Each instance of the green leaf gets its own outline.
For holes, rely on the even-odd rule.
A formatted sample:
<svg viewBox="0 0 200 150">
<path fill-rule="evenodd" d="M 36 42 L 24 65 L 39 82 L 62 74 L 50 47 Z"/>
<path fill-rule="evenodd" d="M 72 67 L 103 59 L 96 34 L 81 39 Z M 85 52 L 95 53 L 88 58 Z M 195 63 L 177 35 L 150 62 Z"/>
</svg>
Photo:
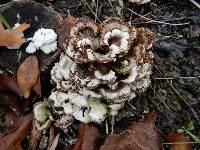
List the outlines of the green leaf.
<svg viewBox="0 0 200 150">
<path fill-rule="evenodd" d="M 193 122 L 191 120 L 188 124 L 186 129 L 189 130 L 193 130 L 194 128 Z"/>
<path fill-rule="evenodd" d="M 200 144 L 200 137 L 198 137 L 190 132 L 188 130 L 187 133 L 191 136 L 194 141 Z"/>
<path fill-rule="evenodd" d="M 177 132 L 180 133 L 180 134 L 185 132 L 185 130 L 183 129 L 178 129 Z"/>
<path fill-rule="evenodd" d="M 6 20 L 1 12 L 0 13 L 0 22 L 2 22 L 8 30 L 9 29 L 11 28 L 7 21 Z"/>
</svg>

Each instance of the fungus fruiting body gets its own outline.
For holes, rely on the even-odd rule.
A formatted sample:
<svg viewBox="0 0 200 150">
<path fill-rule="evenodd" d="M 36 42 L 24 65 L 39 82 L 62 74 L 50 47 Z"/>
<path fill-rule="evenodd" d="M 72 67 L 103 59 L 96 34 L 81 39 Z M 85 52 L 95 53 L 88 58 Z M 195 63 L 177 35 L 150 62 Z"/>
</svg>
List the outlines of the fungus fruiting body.
<svg viewBox="0 0 200 150">
<path fill-rule="evenodd" d="M 56 50 L 57 48 L 57 35 L 54 31 L 53 29 L 48 29 L 43 28 L 39 29 L 35 32 L 33 37 L 28 39 L 29 42 L 30 40 L 30 42 L 27 48 L 26 47 L 26 52 L 29 53 L 33 53 L 40 49 L 45 53 L 48 54 Z"/>
<path fill-rule="evenodd" d="M 60 117 L 58 118 L 59 126 L 66 128 L 72 122 L 74 118 L 86 123 L 91 122 L 100 123 L 105 120 L 107 115 L 117 115 L 119 109 L 123 107 L 125 102 L 134 98 L 139 93 L 143 92 L 150 85 L 150 76 L 152 72 L 153 60 L 153 55 L 151 51 L 148 51 L 152 46 L 155 41 L 154 34 L 145 28 L 139 28 L 137 29 L 124 22 L 118 18 L 110 18 L 101 24 L 97 24 L 91 20 L 81 19 L 77 19 L 74 25 L 69 30 L 69 36 L 63 44 L 65 51 L 61 56 L 59 62 L 56 63 L 51 72 L 52 82 L 56 87 L 50 96 L 49 101 L 53 109 Z"/>
<path fill-rule="evenodd" d="M 34 107 L 33 111 L 34 113 L 34 123 L 37 129 L 40 131 L 46 130 L 50 125 L 51 123 L 52 120 L 53 122 L 53 118 L 48 108 L 48 106 L 46 102 L 39 102 L 35 104 Z"/>
</svg>

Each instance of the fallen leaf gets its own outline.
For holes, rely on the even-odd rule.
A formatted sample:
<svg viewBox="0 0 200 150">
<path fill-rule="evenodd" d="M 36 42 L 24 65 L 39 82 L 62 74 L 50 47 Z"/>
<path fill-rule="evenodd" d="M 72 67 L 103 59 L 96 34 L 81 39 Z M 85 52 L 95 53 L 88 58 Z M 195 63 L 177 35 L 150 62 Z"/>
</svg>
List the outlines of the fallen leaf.
<svg viewBox="0 0 200 150">
<path fill-rule="evenodd" d="M 3 27 L 2 22 L 0 22 L 0 46 L 19 46 L 23 44 L 25 41 L 26 43 L 26 40 L 22 38 L 23 31 L 29 28 L 31 26 L 28 24 L 24 23 L 17 27 L 11 30 L 5 30 Z"/>
<path fill-rule="evenodd" d="M 20 66 L 17 72 L 17 80 L 18 84 L 22 91 L 24 96 L 24 98 L 28 98 L 30 95 L 30 93 L 34 85 L 38 82 L 39 78 L 39 73 L 38 62 L 37 57 L 33 56 L 31 56 L 25 59 L 25 60 Z"/>
<path fill-rule="evenodd" d="M 56 137 L 55 133 L 55 129 L 53 125 L 52 127 L 51 125 L 50 130 L 48 142 L 48 146 L 47 149 L 50 149 L 51 146 L 54 141 L 55 137 Z"/>
<path fill-rule="evenodd" d="M 16 115 L 11 109 L 7 108 L 6 111 L 5 118 L 5 122 L 4 129 L 7 134 L 11 133 L 12 132 L 18 128 L 21 124 L 23 117 L 23 115 L 21 114 Z"/>
<path fill-rule="evenodd" d="M 146 115 L 145 116 L 143 120 L 144 123 L 154 123 L 156 120 L 157 114 L 154 112 L 150 112 Z"/>
<path fill-rule="evenodd" d="M 21 144 L 18 143 L 18 144 L 11 149 L 12 150 L 23 150 Z"/>
<path fill-rule="evenodd" d="M 67 18 L 62 20 L 63 21 L 60 21 L 58 25 L 58 29 L 57 31 L 59 35 L 59 37 L 58 41 L 59 45 L 63 48 L 66 46 L 62 44 L 67 42 L 66 41 L 67 37 L 69 37 L 69 32 L 71 28 L 76 22 L 76 18 L 72 16 L 68 16 Z"/>
<path fill-rule="evenodd" d="M 19 101 L 17 99 L 17 95 L 12 93 L 7 92 L 9 93 L 0 90 L 0 103 L 4 104 L 5 105 L 11 109 L 16 115 L 19 115 L 23 110 L 20 105 Z"/>
<path fill-rule="evenodd" d="M 31 131 L 31 137 L 29 141 L 29 148 L 27 149 L 32 150 L 36 150 L 40 142 L 40 140 L 42 136 L 42 131 L 39 131 L 34 123 Z"/>
<path fill-rule="evenodd" d="M 159 150 L 161 147 L 161 140 L 159 135 L 154 128 L 154 120 L 149 120 L 149 118 L 153 118 L 151 119 L 155 118 L 151 116 L 150 117 L 146 117 L 148 118 L 146 122 L 135 122 L 130 126 L 128 130 L 127 130 L 121 134 L 115 134 L 111 135 L 106 139 L 105 144 L 101 146 L 100 150 Z"/>
<path fill-rule="evenodd" d="M 20 96 L 23 96 L 23 94 L 21 90 L 18 85 L 17 80 L 11 76 L 2 74 L 0 76 L 0 89 L 4 91 L 8 91 L 9 90 L 15 93 Z"/>
<path fill-rule="evenodd" d="M 41 97 L 42 96 L 41 91 L 41 85 L 40 76 L 36 84 L 34 85 L 33 90 L 35 92 L 37 92 L 35 93 Z"/>
<path fill-rule="evenodd" d="M 99 133 L 98 131 L 94 126 L 86 124 L 81 124 L 79 129 L 79 133 L 78 140 L 75 145 L 74 145 L 68 149 L 65 150 L 98 150 L 99 144 Z"/>
<path fill-rule="evenodd" d="M 192 148 L 191 144 L 190 144 L 186 142 L 190 142 L 189 138 L 188 137 L 181 134 L 169 134 L 171 135 L 167 135 L 164 140 L 164 142 L 170 143 L 174 143 L 175 144 L 170 144 L 170 150 L 192 150 Z M 181 144 L 179 143 L 180 141 L 181 143 Z"/>
<path fill-rule="evenodd" d="M 19 128 L 13 132 L 5 136 L 1 137 L 0 138 L 0 146 L 1 150 L 9 150 L 16 146 L 17 144 L 21 143 L 22 140 L 26 138 L 31 129 L 32 122 L 33 118 L 33 114 L 29 114 L 25 116 L 24 117 L 21 124 Z"/>
<path fill-rule="evenodd" d="M 58 144 L 58 142 L 60 134 L 57 134 L 53 141 L 52 145 L 50 146 L 49 150 L 55 150 Z"/>
</svg>

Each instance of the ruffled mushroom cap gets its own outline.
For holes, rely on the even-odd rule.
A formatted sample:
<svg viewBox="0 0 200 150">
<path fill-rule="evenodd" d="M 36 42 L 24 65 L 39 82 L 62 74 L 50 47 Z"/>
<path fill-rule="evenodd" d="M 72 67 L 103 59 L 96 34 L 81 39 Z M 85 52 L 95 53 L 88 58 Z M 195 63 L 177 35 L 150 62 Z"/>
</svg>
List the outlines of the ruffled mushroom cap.
<svg viewBox="0 0 200 150">
<path fill-rule="evenodd" d="M 103 23 L 101 26 L 101 39 L 100 41 L 101 45 L 107 45 L 113 54 L 113 55 L 117 55 L 124 56 L 121 54 L 126 54 L 130 48 L 134 39 L 136 38 L 136 29 L 128 25 L 128 23 L 123 22 L 121 19 L 112 17 L 114 18 L 110 18 L 103 22 Z"/>
<path fill-rule="evenodd" d="M 134 39 L 136 38 L 136 29 L 130 26 L 126 23 L 124 23 L 121 19 L 113 17 L 108 19 L 101 24 L 100 37 L 100 43 L 101 47 L 99 49 L 98 48 L 94 54 L 98 61 L 105 63 L 112 61 L 116 61 L 118 57 L 121 57 L 128 53 L 128 51 L 130 48 Z"/>
<path fill-rule="evenodd" d="M 121 19 L 117 18 L 111 18 L 107 20 L 99 27 L 94 22 L 90 20 L 78 19 L 74 26 L 70 29 L 69 34 L 69 38 L 65 41 L 69 44 L 66 48 L 66 54 L 74 60 L 79 63 L 85 63 L 95 61 L 102 63 L 108 63 L 106 62 L 116 61 L 117 57 L 121 57 L 125 54 L 127 54 L 130 48 L 133 41 L 136 37 L 136 29 L 123 22 Z M 99 32 L 100 29 L 100 34 Z"/>
<path fill-rule="evenodd" d="M 85 63 L 94 60 L 93 55 L 93 53 L 92 55 L 94 49 L 99 46 L 98 40 L 96 38 L 99 31 L 98 27 L 94 21 L 90 20 L 82 19 L 78 19 L 72 28 L 70 29 L 69 34 L 70 35 L 68 39 L 65 41 L 69 44 L 68 45 L 66 48 L 66 54 L 71 58 L 77 62 L 80 63 Z"/>
<path fill-rule="evenodd" d="M 39 131 L 43 131 L 47 129 L 50 125 L 52 121 L 54 121 L 49 109 L 48 110 L 48 106 L 46 102 L 39 102 L 35 104 L 34 107 L 33 112 L 34 110 L 34 123 L 37 128 Z"/>
<path fill-rule="evenodd" d="M 71 121 L 74 118 L 86 123 L 91 122 L 101 123 L 105 118 L 106 114 L 117 115 L 118 110 L 123 107 L 125 102 L 134 98 L 136 94 L 144 91 L 150 85 L 150 75 L 152 74 L 153 60 L 153 55 L 151 51 L 147 51 L 155 41 L 155 35 L 146 28 L 135 29 L 117 18 L 110 18 L 102 24 L 98 25 L 91 21 L 87 21 L 80 18 L 70 30 L 70 39 L 68 39 L 68 46 L 65 54 L 61 55 L 60 61 L 56 63 L 51 72 L 52 79 L 52 83 L 56 84 L 56 88 L 49 98 L 53 103 L 52 107 L 56 110 L 55 107 L 60 107 L 62 111 L 55 112 L 61 116 L 60 120 L 66 125 L 63 120 Z M 64 110 L 73 110 L 70 114 Z M 73 45 L 72 49 L 68 48 Z M 70 105 L 72 109 L 68 109 Z"/>
</svg>

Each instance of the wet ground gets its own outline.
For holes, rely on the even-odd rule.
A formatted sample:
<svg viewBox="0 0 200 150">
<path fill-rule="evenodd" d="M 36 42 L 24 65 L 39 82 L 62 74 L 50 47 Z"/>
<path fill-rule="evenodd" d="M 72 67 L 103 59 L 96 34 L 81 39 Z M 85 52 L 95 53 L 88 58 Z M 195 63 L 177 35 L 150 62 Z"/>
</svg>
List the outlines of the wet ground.
<svg viewBox="0 0 200 150">
<path fill-rule="evenodd" d="M 142 115 L 148 111 L 153 110 L 157 112 L 158 114 L 156 126 L 161 135 L 164 135 L 175 132 L 179 128 L 186 125 L 190 121 L 194 122 L 196 131 L 192 131 L 197 135 L 199 134 L 200 118 L 200 48 L 199 42 L 200 24 L 200 10 L 190 2 L 186 0 L 181 1 L 175 0 L 164 1 L 160 0 L 153 0 L 151 3 L 139 6 L 130 3 L 126 0 L 123 7 L 121 7 L 116 3 L 111 3 L 107 0 L 101 1 L 97 4 L 97 0 L 95 4 L 85 0 L 80 1 L 78 0 L 61 1 L 61 0 L 49 5 L 65 16 L 69 14 L 77 17 L 92 18 L 98 22 L 102 21 L 111 16 L 118 16 L 131 23 L 133 26 L 140 27 L 148 27 L 157 35 L 157 41 L 152 50 L 155 56 L 155 63 L 154 72 L 152 76 L 152 83 L 146 92 L 136 98 L 128 104 L 124 108 L 119 115 L 115 123 L 114 132 L 118 132 L 123 130 L 130 125 L 132 121 L 142 117 Z M 121 119 L 122 116 L 126 118 Z"/>
<path fill-rule="evenodd" d="M 155 64 L 154 71 L 152 75 L 152 83 L 146 92 L 138 96 L 132 101 L 126 104 L 125 108 L 121 110 L 120 114 L 116 119 L 114 130 L 115 133 L 122 131 L 131 124 L 132 121 L 140 118 L 149 111 L 156 111 L 158 115 L 156 125 L 158 132 L 163 136 L 175 132 L 179 128 L 186 125 L 189 121 L 193 121 L 195 126 L 193 133 L 200 136 L 200 36 L 200 10 L 188 0 L 170 0 L 166 1 L 160 0 L 152 0 L 151 3 L 139 6 L 128 2 L 128 0 L 124 0 L 124 6 L 119 6 L 118 2 L 114 3 L 107 0 L 95 0 L 91 1 L 87 0 L 54 0 L 50 1 L 43 1 L 44 5 L 51 7 L 60 13 L 64 17 L 70 14 L 76 17 L 90 18 L 100 22 L 112 16 L 116 16 L 120 17 L 126 21 L 130 21 L 133 26 L 140 27 L 148 27 L 157 35 L 157 41 L 152 50 L 155 56 Z M 194 143 L 193 148 L 199 149 L 198 145 Z M 75 124 L 72 128 L 77 128 Z"/>
</svg>

